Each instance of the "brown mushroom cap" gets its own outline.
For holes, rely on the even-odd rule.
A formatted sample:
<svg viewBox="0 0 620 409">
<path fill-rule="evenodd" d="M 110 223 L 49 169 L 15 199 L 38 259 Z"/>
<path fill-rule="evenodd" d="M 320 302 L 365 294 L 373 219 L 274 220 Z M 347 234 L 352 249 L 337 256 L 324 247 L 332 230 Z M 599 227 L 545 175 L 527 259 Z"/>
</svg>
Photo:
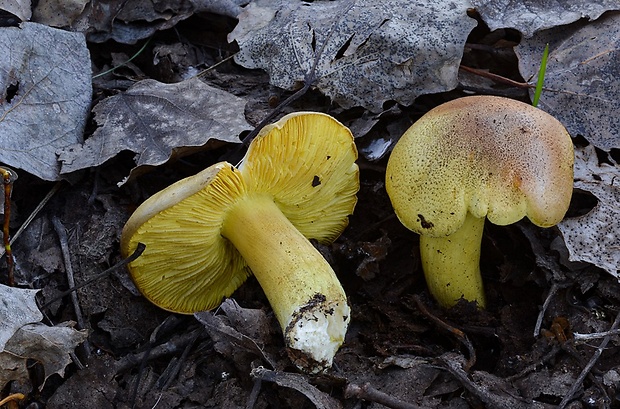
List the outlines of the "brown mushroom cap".
<svg viewBox="0 0 620 409">
<path fill-rule="evenodd" d="M 504 225 L 513 223 L 526 216 L 536 225 L 546 227 L 557 224 L 563 217 L 569 206 L 573 184 L 573 146 L 569 135 L 561 123 L 547 113 L 524 103 L 505 98 L 489 96 L 471 96 L 445 103 L 430 111 L 408 129 L 392 152 L 387 168 L 386 186 L 396 213 L 403 224 L 415 232 L 436 237 L 449 235 L 461 227 L 468 211 L 477 218 L 487 217 L 493 224 Z"/>
<path fill-rule="evenodd" d="M 129 219 L 122 233 L 121 248 L 123 256 L 131 255 L 141 241 L 147 246 L 144 252 L 128 266 L 133 279 L 144 296 L 161 308 L 180 313 L 192 313 L 213 308 L 242 284 L 251 272 L 237 250 L 221 233 L 223 222 L 230 207 L 238 200 L 256 195 L 263 197 L 270 195 L 284 214 L 305 237 L 324 242 L 334 240 L 346 226 L 356 203 L 356 193 L 359 188 L 358 169 L 355 163 L 357 153 L 350 131 L 330 116 L 318 113 L 297 113 L 285 116 L 278 122 L 265 128 L 253 142 L 238 169 L 226 162 L 220 162 L 193 176 L 182 180 L 157 193 L 143 203 Z"/>
</svg>

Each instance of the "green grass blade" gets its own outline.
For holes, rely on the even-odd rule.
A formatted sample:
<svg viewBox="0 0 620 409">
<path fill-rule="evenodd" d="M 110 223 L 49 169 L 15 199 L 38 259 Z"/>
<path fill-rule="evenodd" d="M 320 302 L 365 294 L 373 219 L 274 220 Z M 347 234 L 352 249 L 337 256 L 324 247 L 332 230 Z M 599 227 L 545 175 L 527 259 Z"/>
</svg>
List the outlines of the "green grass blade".
<svg viewBox="0 0 620 409">
<path fill-rule="evenodd" d="M 535 107 L 537 107 L 543 88 L 544 80 L 546 69 L 549 51 L 549 44 L 547 43 L 544 50 L 538 75 L 537 82 L 533 99 L 532 104 Z"/>
</svg>

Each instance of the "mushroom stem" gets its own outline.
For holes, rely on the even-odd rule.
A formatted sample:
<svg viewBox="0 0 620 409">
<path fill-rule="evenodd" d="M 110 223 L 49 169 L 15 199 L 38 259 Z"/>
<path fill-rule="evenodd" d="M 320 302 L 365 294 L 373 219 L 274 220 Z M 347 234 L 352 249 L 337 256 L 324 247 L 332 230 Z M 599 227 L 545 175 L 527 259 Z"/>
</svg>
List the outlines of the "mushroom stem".
<svg viewBox="0 0 620 409">
<path fill-rule="evenodd" d="M 442 306 L 447 308 L 455 305 L 461 297 L 469 301 L 476 301 L 481 309 L 485 307 L 485 299 L 480 268 L 480 254 L 485 218 L 477 218 L 468 212 L 464 223 L 458 230 L 450 235 L 441 237 L 431 237 L 427 235 L 420 235 L 420 248 L 422 265 L 429 290 L 434 297 Z"/>
<path fill-rule="evenodd" d="M 222 228 L 222 235 L 230 240 L 245 260 L 263 289 L 281 326 L 291 358 L 300 367 L 311 372 L 319 372 L 331 366 L 334 355 L 342 343 L 349 323 L 350 312 L 345 293 L 330 265 L 310 242 L 295 228 L 268 195 L 248 197 L 234 204 L 228 212 Z"/>
</svg>

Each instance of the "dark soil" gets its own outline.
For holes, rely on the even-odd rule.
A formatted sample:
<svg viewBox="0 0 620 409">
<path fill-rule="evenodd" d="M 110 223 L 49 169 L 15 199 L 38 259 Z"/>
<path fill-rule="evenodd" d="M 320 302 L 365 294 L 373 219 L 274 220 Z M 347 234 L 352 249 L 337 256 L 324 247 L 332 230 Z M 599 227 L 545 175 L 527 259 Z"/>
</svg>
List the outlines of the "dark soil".
<svg viewBox="0 0 620 409">
<path fill-rule="evenodd" d="M 403 227 L 395 216 L 384 188 L 385 158 L 372 162 L 360 155 L 361 185 L 358 204 L 347 229 L 333 245 L 320 248 L 336 271 L 350 299 L 353 314 L 348 334 L 330 372 L 314 377 L 299 374 L 286 355 L 279 327 L 257 282 L 251 277 L 222 309 L 200 318 L 170 314 L 150 304 L 136 291 L 122 267 L 76 291 L 89 338 L 76 352 L 76 363 L 69 366 L 63 379 L 55 374 L 43 384 L 40 364 L 31 363 L 31 385 L 12 385 L 3 392 L 23 391 L 28 396 L 22 407 L 77 408 L 378 408 L 387 406 L 397 408 L 552 408 L 572 392 L 567 408 L 620 408 L 620 337 L 614 336 L 583 380 L 578 379 L 603 339 L 578 340 L 573 335 L 606 331 L 620 312 L 620 286 L 613 277 L 590 265 L 569 262 L 558 230 L 540 229 L 525 221 L 506 227 L 487 225 L 484 238 L 482 267 L 488 300 L 486 311 L 464 302 L 445 312 L 428 295 L 419 262 L 417 236 Z M 70 296 L 56 298 L 68 288 L 59 240 L 50 220 L 57 216 L 68 233 L 72 267 L 78 286 L 120 261 L 119 238 L 122 227 L 133 210 L 150 195 L 177 180 L 193 174 L 220 160 L 234 161 L 238 146 L 224 145 L 187 156 L 150 171 L 119 188 L 117 184 L 133 167 L 132 155 L 122 154 L 97 169 L 86 171 L 63 183 L 13 247 L 18 268 L 16 275 L 19 286 L 41 289 L 40 300 L 49 325 L 77 318 Z M 145 77 L 165 82 L 178 81 L 186 66 L 207 67 L 236 51 L 224 40 L 235 20 L 209 15 L 194 17 L 156 34 L 145 51 L 128 65 L 95 82 L 94 103 Z M 474 92 L 526 99 L 526 92 L 464 72 L 460 87 L 452 92 L 422 97 L 412 107 L 389 106 L 371 131 L 357 139 L 360 148 L 375 138 L 403 131 L 424 112 L 442 102 Z M 269 86 L 267 74 L 242 68 L 229 61 L 204 75 L 202 80 L 248 99 L 247 119 L 255 125 L 290 93 Z M 472 35 L 462 64 L 520 81 L 511 47 L 519 39 L 515 32 L 490 33 L 481 26 Z M 14 228 L 18 228 L 55 185 L 22 174 L 14 189 Z M 355 129 L 368 114 L 360 109 L 343 110 L 312 89 L 292 106 L 285 107 L 280 114 L 301 110 L 328 112 Z M 90 44 L 93 62 L 99 71 L 113 64 L 112 55 L 117 52 L 128 58 L 143 45 L 130 46 L 111 42 Z M 190 50 L 185 55 L 173 54 L 163 68 L 153 65 L 153 47 L 165 45 Z M 590 197 L 576 193 L 569 215 L 585 214 L 595 203 Z M 216 27 L 205 36 L 203 26 Z"/>
</svg>

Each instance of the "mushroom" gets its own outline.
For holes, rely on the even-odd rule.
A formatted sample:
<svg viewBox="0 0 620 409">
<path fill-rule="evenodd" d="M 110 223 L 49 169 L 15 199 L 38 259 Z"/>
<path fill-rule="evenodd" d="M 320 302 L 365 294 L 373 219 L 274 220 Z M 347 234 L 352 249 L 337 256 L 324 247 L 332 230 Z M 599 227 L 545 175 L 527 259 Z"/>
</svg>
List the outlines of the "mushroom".
<svg viewBox="0 0 620 409">
<path fill-rule="evenodd" d="M 266 126 L 252 142 L 245 156 L 237 167 L 227 162 L 220 162 L 195 175 L 182 180 L 151 196 L 130 217 L 122 231 L 121 246 L 123 256 L 131 255 L 139 243 L 147 245 L 143 254 L 128 265 L 131 277 L 143 295 L 159 307 L 173 312 L 189 314 L 214 308 L 230 295 L 252 274 L 257 278 L 281 326 L 289 355 L 298 367 L 310 373 L 317 373 L 330 367 L 336 352 L 343 342 L 350 319 L 350 312 L 345 293 L 332 268 L 308 239 L 327 244 L 336 239 L 347 225 L 356 203 L 359 184 L 356 148 L 350 130 L 330 116 L 322 113 L 301 112 L 287 115 L 276 123 Z"/>
<path fill-rule="evenodd" d="M 526 215 L 536 226 L 549 227 L 555 225 L 564 217 L 570 202 L 573 183 L 573 146 L 570 136 L 560 122 L 548 114 L 527 104 L 506 98 L 490 96 L 470 96 L 447 102 L 429 111 L 409 128 L 397 143 L 388 161 L 386 173 L 386 188 L 396 214 L 403 225 L 420 235 L 421 262 L 429 291 L 442 306 L 451 307 L 460 299 L 477 302 L 480 309 L 486 306 L 479 264 L 482 235 L 485 218 L 496 225 L 507 225 L 518 221 Z"/>
</svg>

